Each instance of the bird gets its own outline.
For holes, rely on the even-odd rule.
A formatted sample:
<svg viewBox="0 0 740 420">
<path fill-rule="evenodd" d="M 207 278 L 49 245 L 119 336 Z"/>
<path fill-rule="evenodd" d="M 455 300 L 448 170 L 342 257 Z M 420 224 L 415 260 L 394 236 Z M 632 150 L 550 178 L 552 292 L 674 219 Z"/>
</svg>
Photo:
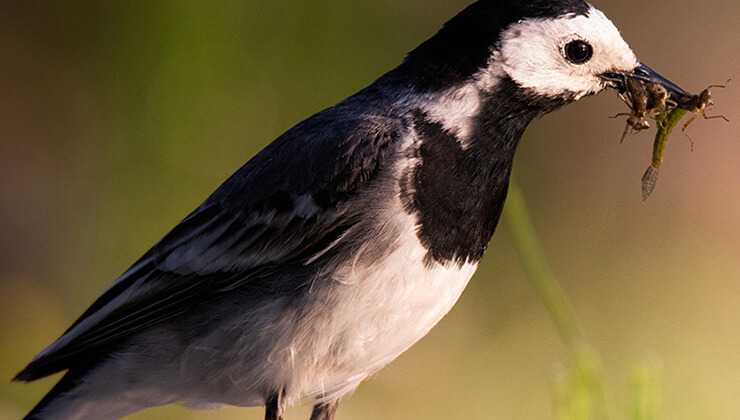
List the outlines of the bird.
<svg viewBox="0 0 740 420">
<path fill-rule="evenodd" d="M 25 419 L 116 419 L 144 409 L 175 403 L 198 410 L 226 405 L 244 407 L 265 406 L 265 420 L 282 420 L 289 405 L 311 403 L 311 420 L 334 420 L 341 399 L 420 340 L 451 310 L 475 272 L 496 229 L 505 202 L 517 146 L 532 121 L 580 99 L 611 88 L 623 92 L 629 79 L 662 84 L 674 98 L 686 94 L 681 88 L 640 62 L 609 17 L 583 0 L 479 0 L 468 5 L 387 72 L 355 94 L 293 126 L 249 160 L 127 270 L 53 343 L 41 351 L 14 379 L 25 383 L 64 371 L 63 376 Z"/>
</svg>

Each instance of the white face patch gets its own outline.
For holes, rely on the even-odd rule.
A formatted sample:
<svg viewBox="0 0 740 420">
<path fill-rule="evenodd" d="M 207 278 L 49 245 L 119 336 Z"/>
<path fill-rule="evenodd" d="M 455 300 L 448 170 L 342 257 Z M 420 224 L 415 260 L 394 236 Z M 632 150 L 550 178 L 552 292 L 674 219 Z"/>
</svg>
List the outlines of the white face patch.
<svg viewBox="0 0 740 420">
<path fill-rule="evenodd" d="M 552 97 L 572 95 L 577 99 L 600 91 L 606 87 L 599 75 L 605 72 L 617 70 L 626 71 L 633 70 L 638 64 L 636 57 L 612 22 L 600 11 L 592 7 L 586 15 L 568 15 L 554 19 L 528 19 L 512 25 L 503 33 L 499 49 L 493 53 L 493 61 L 510 77 L 522 87 L 531 89 L 539 94 Z M 574 64 L 567 60 L 564 53 L 565 46 L 573 40 L 586 41 L 593 49 L 593 57 L 583 64 Z"/>
</svg>

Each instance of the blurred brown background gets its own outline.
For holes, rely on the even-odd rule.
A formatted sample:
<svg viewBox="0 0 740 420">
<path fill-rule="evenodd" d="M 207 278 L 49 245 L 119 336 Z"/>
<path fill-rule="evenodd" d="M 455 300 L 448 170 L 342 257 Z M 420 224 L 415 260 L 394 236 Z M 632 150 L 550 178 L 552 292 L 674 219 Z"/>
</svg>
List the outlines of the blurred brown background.
<svg viewBox="0 0 740 420">
<path fill-rule="evenodd" d="M 398 63 L 404 55 L 467 3 L 462 0 L 372 0 L 306 2 L 160 0 L 156 1 L 5 1 L 0 9 L 0 232 L 0 419 L 17 419 L 50 388 L 53 378 L 28 385 L 8 384 L 14 373 L 69 325 L 111 281 L 253 154 L 294 123 L 358 90 Z M 662 366 L 662 402 L 664 419 L 740 419 L 740 128 L 740 84 L 716 93 L 718 109 L 734 122 L 698 121 L 691 129 L 695 152 L 679 132 L 674 135 L 656 194 L 645 204 L 640 199 L 640 178 L 649 161 L 652 138 L 646 133 L 619 144 L 623 123 L 606 118 L 623 108 L 613 93 L 590 98 L 533 124 L 519 152 L 517 168 L 549 256 L 595 346 L 601 351 L 615 410 L 629 404 L 629 378 L 635 366 L 649 359 Z M 563 348 L 546 313 L 524 277 L 505 230 L 501 228 L 483 265 L 455 310 L 427 338 L 362 387 L 339 411 L 342 419 L 552 419 L 553 379 L 564 359 Z M 693 92 L 740 74 L 740 3 L 732 0 L 659 2 L 602 0 L 595 3 L 614 20 L 642 60 Z M 215 412 L 190 412 L 172 407 L 140 413 L 134 419 L 261 418 L 261 410 L 226 409 Z M 302 418 L 306 409 L 296 409 L 288 418 Z"/>
</svg>

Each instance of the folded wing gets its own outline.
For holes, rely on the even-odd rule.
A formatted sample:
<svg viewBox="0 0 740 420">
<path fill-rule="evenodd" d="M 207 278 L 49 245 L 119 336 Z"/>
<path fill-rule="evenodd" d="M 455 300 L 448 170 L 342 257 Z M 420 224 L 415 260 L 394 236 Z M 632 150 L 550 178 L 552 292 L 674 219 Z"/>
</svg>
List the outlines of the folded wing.
<svg viewBox="0 0 740 420">
<path fill-rule="evenodd" d="M 126 272 L 56 341 L 33 360 L 15 379 L 30 381 L 88 362 L 90 357 L 103 354 L 113 345 L 142 331 L 182 315 L 204 301 L 235 290 L 265 294 L 277 293 L 287 285 L 270 281 L 274 273 L 289 267 L 309 264 L 326 255 L 362 217 L 345 204 L 362 193 L 388 163 L 399 133 L 391 119 L 376 117 L 344 121 L 336 116 L 341 110 L 331 109 L 300 124 L 270 145 L 227 180 L 206 202 L 188 216 Z M 292 284 L 287 287 L 298 288 L 304 285 Z"/>
</svg>

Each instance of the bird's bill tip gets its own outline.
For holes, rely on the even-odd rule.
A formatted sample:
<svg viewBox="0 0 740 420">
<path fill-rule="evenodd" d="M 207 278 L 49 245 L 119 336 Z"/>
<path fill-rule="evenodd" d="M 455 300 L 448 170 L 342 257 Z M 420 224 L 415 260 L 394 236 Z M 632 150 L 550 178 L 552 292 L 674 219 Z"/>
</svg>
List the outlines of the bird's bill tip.
<svg viewBox="0 0 740 420">
<path fill-rule="evenodd" d="M 616 71 L 603 73 L 601 77 L 609 86 L 614 88 L 621 92 L 625 92 L 628 79 L 638 80 L 645 83 L 653 83 L 662 86 L 670 95 L 673 100 L 679 103 L 683 102 L 690 94 L 682 88 L 645 64 L 641 64 L 631 71 Z"/>
</svg>

